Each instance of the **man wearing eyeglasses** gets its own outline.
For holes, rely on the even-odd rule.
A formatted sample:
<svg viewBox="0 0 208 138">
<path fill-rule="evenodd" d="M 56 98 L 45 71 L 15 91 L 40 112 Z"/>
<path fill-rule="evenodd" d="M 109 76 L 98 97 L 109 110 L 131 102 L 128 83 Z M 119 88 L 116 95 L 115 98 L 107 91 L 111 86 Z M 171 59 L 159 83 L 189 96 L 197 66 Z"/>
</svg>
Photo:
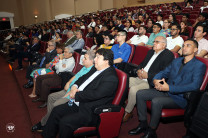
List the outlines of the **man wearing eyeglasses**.
<svg viewBox="0 0 208 138">
<path fill-rule="evenodd" d="M 162 111 L 163 108 L 170 109 L 184 109 L 187 105 L 187 100 L 183 96 L 183 94 L 188 92 L 197 91 L 200 89 L 206 69 L 206 65 L 197 59 L 195 58 L 195 54 L 198 48 L 198 44 L 196 40 L 190 40 L 185 41 L 182 49 L 183 57 L 177 58 L 171 62 L 171 64 L 163 70 L 154 76 L 153 82 L 155 89 L 139 90 L 136 95 L 136 100 L 137 106 L 138 116 L 140 123 L 136 128 L 129 131 L 129 135 L 137 135 L 144 132 L 143 138 L 157 138 L 156 131 L 157 127 L 158 127 Z M 147 110 L 146 101 L 151 101 L 151 117 L 149 126 L 147 120 Z"/>
<path fill-rule="evenodd" d="M 167 49 L 171 50 L 173 52 L 178 52 L 181 48 L 184 42 L 183 38 L 179 35 L 179 34 L 181 30 L 181 29 L 180 25 L 176 24 L 172 24 L 171 31 L 171 37 L 167 37 Z"/>
<path fill-rule="evenodd" d="M 114 64 L 123 62 L 127 62 L 129 58 L 131 52 L 131 48 L 125 41 L 127 36 L 127 32 L 123 30 L 121 31 L 119 31 L 116 37 L 116 41 L 119 43 L 114 45 L 113 46 L 111 49 L 113 51 L 114 55 Z"/>
<path fill-rule="evenodd" d="M 148 89 L 152 87 L 153 87 L 152 79 L 156 74 L 167 67 L 171 62 L 174 58 L 174 56 L 172 52 L 167 49 L 166 48 L 167 42 L 165 37 L 159 36 L 155 38 L 153 49 L 149 50 L 146 57 L 145 58 L 142 63 L 138 66 L 137 71 L 137 76 L 135 77 L 130 77 L 129 82 L 129 88 L 128 103 L 126 106 L 125 110 L 125 114 L 123 118 L 123 122 L 127 122 L 132 116 L 132 110 L 133 110 L 136 103 L 136 92 L 142 89 Z"/>
<path fill-rule="evenodd" d="M 151 33 L 151 34 L 146 45 L 146 46 L 151 47 L 153 47 L 153 43 L 156 37 L 158 36 L 162 36 L 166 38 L 165 34 L 161 32 L 160 32 L 162 28 L 162 27 L 159 23 L 155 23 L 153 26 L 153 33 Z"/>
</svg>

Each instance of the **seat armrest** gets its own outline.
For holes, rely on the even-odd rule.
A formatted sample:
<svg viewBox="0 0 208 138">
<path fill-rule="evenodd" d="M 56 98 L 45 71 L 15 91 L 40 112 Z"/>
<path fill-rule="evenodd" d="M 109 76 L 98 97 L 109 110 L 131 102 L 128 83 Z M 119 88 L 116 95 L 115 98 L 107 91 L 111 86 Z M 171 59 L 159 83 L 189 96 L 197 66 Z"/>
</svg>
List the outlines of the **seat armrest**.
<svg viewBox="0 0 208 138">
<path fill-rule="evenodd" d="M 94 113 L 99 115 L 99 114 L 107 112 L 120 112 L 121 108 L 121 106 L 117 105 L 104 105 L 100 106 L 96 108 L 95 107 Z"/>
<path fill-rule="evenodd" d="M 192 101 L 191 100 L 196 98 L 197 97 L 201 97 L 201 95 L 206 91 L 202 91 L 198 90 L 200 91 L 193 91 L 184 93 L 183 97 L 188 101 Z"/>
</svg>

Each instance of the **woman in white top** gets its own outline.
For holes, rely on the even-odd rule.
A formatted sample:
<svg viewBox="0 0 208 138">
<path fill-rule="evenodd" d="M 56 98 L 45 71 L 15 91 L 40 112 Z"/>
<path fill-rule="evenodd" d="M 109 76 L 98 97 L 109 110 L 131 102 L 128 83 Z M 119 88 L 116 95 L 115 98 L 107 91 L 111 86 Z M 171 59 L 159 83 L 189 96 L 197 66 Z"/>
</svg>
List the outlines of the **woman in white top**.
<svg viewBox="0 0 208 138">
<path fill-rule="evenodd" d="M 134 32 L 134 28 L 131 26 L 132 24 L 131 20 L 127 20 L 126 23 L 126 27 L 124 29 L 125 31 L 130 32 Z"/>
<path fill-rule="evenodd" d="M 89 27 L 95 27 L 96 25 L 96 24 L 93 18 L 92 17 L 91 22 L 88 26 Z"/>
</svg>

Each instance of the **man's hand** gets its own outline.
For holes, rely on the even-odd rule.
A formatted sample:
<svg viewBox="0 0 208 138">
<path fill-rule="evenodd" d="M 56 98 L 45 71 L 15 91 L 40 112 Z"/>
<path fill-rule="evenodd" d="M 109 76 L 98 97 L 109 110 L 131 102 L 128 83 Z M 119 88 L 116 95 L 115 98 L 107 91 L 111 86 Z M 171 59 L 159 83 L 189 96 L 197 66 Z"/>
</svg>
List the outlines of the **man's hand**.
<svg viewBox="0 0 208 138">
<path fill-rule="evenodd" d="M 162 80 L 163 83 L 160 88 L 160 91 L 169 91 L 169 86 L 166 82 L 164 78 Z"/>
<path fill-rule="evenodd" d="M 70 95 L 70 98 L 74 99 L 75 98 L 75 94 L 80 91 L 75 87 L 76 88 L 72 88 L 69 95 Z"/>
<path fill-rule="evenodd" d="M 142 71 L 142 79 L 147 79 L 148 78 L 148 74 L 142 67 L 141 73 Z"/>
<path fill-rule="evenodd" d="M 137 74 L 140 80 L 141 78 L 142 80 L 142 70 L 137 70 Z"/>
<path fill-rule="evenodd" d="M 163 80 L 155 80 L 157 79 L 153 80 L 153 83 L 156 89 L 158 90 L 161 84 L 159 83 Z"/>
<path fill-rule="evenodd" d="M 153 83 L 155 84 L 155 88 L 160 91 L 169 91 L 169 86 L 166 82 L 164 78 L 161 80 L 154 80 Z M 162 84 L 161 85 L 161 83 L 162 83 Z"/>
<path fill-rule="evenodd" d="M 48 47 L 46 50 L 46 52 L 50 52 Z"/>
<path fill-rule="evenodd" d="M 59 57 L 60 60 L 63 60 L 63 54 L 60 54 Z"/>
</svg>

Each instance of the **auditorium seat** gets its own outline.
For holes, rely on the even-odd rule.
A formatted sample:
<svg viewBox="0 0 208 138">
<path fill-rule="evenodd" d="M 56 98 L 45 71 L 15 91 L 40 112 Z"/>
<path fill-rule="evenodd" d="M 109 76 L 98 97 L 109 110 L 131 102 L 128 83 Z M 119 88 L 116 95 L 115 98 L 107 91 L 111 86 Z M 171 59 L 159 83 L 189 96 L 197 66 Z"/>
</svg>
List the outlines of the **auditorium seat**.
<svg viewBox="0 0 208 138">
<path fill-rule="evenodd" d="M 183 38 L 184 42 L 188 39 L 188 36 L 183 35 L 179 35 Z"/>
<path fill-rule="evenodd" d="M 189 32 L 189 38 L 192 38 L 193 34 L 193 27 L 191 26 L 187 26 L 187 28 Z"/>
<path fill-rule="evenodd" d="M 135 46 L 133 44 L 129 44 L 131 47 L 131 53 L 127 62 L 130 63 L 132 60 L 134 56 L 135 52 Z"/>
<path fill-rule="evenodd" d="M 147 54 L 147 52 L 152 48 L 150 48 L 146 46 L 136 46 L 135 53 L 131 63 L 138 65 L 143 61 Z"/>
<path fill-rule="evenodd" d="M 173 117 L 183 116 L 184 115 L 184 111 L 186 110 L 183 109 L 162 109 L 162 112 L 161 117 L 164 119 L 168 118 Z M 207 85 L 208 81 L 208 59 L 199 57 L 195 57 L 206 65 L 206 70 L 204 78 L 202 84 L 200 88 L 201 91 L 204 91 Z M 150 111 L 151 109 L 151 101 L 147 101 L 147 107 Z"/>
<path fill-rule="evenodd" d="M 74 131 L 74 136 L 77 137 L 89 135 L 93 135 L 97 134 L 98 137 L 105 138 L 109 138 L 118 137 L 122 120 L 124 112 L 124 108 L 122 106 L 124 103 L 125 99 L 127 95 L 128 85 L 128 79 L 127 75 L 123 72 L 117 69 L 116 70 L 117 74 L 119 81 L 119 82 L 115 97 L 112 103 L 112 105 L 104 105 L 100 107 L 96 108 L 94 112 L 100 116 L 100 123 L 96 126 L 98 127 L 91 126 L 93 127 L 81 127 Z"/>
</svg>

